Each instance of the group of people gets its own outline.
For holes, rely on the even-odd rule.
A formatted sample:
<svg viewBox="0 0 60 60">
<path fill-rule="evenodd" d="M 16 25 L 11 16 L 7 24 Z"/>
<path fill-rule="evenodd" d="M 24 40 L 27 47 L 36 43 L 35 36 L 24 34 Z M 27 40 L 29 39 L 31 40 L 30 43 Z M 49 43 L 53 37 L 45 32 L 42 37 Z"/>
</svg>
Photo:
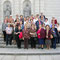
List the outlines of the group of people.
<svg viewBox="0 0 60 60">
<path fill-rule="evenodd" d="M 5 41 L 7 46 L 9 45 L 7 44 L 12 45 L 12 40 L 16 45 L 17 43 L 17 47 L 20 48 L 21 48 L 21 43 L 23 40 L 24 44 L 24 49 L 28 49 L 29 45 L 29 41 L 31 45 L 31 48 L 36 48 L 37 43 L 38 45 L 37 49 L 38 48 L 39 48 L 43 49 L 45 45 L 47 48 L 48 49 L 52 48 L 56 49 L 56 43 L 60 43 L 60 27 L 58 21 L 57 23 L 57 19 L 54 18 L 56 17 L 52 17 L 51 24 L 50 23 L 48 20 L 49 19 L 45 17 L 45 14 L 44 16 L 42 12 L 41 15 L 37 14 L 36 16 L 30 15 L 32 16 L 23 17 L 23 15 L 20 15 L 20 18 L 17 14 L 16 17 L 16 19 L 14 20 L 11 15 L 8 19 L 8 17 L 5 18 L 3 24 L 2 25 L 2 29 L 4 37 L 4 43 Z"/>
</svg>

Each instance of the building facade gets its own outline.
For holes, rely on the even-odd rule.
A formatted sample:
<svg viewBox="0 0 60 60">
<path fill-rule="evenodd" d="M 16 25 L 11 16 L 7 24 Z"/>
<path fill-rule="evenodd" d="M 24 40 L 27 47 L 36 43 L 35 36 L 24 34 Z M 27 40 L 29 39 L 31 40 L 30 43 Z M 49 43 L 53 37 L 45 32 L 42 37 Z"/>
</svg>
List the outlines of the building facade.
<svg viewBox="0 0 60 60">
<path fill-rule="evenodd" d="M 0 0 L 0 26 L 1 24 L 0 28 L 1 30 L 2 25 L 3 20 L 4 21 L 5 16 L 9 16 L 8 17 L 11 15 L 12 15 L 14 19 L 16 14 L 20 15 L 29 16 L 32 14 L 34 15 L 39 14 L 42 12 L 43 12 L 46 17 L 50 19 L 49 20 L 50 22 L 52 17 L 56 17 L 56 18 L 59 22 L 60 18 L 60 7 L 59 9 L 60 4 L 60 0 Z"/>
</svg>

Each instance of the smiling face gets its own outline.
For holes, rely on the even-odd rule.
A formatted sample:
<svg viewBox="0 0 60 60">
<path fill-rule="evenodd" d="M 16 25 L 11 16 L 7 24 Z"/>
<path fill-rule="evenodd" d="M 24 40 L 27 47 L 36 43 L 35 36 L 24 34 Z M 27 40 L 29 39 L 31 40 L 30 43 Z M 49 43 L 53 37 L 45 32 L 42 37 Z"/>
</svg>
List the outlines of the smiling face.
<svg viewBox="0 0 60 60">
<path fill-rule="evenodd" d="M 18 30 L 22 29 L 21 28 L 21 26 L 18 26 Z"/>
<path fill-rule="evenodd" d="M 49 30 L 50 28 L 49 24 L 48 26 L 47 24 L 46 29 Z"/>
<path fill-rule="evenodd" d="M 20 16 L 16 15 L 16 19 Z"/>
<path fill-rule="evenodd" d="M 55 28 L 55 25 L 53 23 L 52 28 Z"/>
<path fill-rule="evenodd" d="M 22 19 L 23 17 L 21 14 L 20 18 Z"/>
<path fill-rule="evenodd" d="M 19 19 L 17 19 L 17 22 L 19 22 Z"/>
<path fill-rule="evenodd" d="M 8 24 L 8 27 L 10 27 L 10 24 Z"/>
<path fill-rule="evenodd" d="M 24 21 L 26 21 L 26 18 L 24 16 Z"/>
<path fill-rule="evenodd" d="M 49 19 L 45 18 L 45 22 L 49 21 L 47 20 Z"/>
<path fill-rule="evenodd" d="M 22 25 L 22 21 L 20 21 L 21 26 Z"/>
<path fill-rule="evenodd" d="M 5 19 L 7 20 L 8 18 L 6 15 Z"/>
</svg>

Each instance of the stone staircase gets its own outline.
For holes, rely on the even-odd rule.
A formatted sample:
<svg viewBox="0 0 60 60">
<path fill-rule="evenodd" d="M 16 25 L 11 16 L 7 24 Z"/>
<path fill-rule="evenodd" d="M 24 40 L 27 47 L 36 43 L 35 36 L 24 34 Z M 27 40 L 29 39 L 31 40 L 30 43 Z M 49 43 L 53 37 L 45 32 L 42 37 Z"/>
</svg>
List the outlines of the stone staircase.
<svg viewBox="0 0 60 60">
<path fill-rule="evenodd" d="M 43 49 L 38 49 L 38 48 L 38 43 L 36 47 L 37 47 L 36 49 L 31 49 L 30 47 L 30 43 L 29 45 L 29 49 L 24 49 L 24 42 L 22 40 L 22 48 L 20 49 L 17 48 L 17 45 L 12 44 L 11 46 L 8 45 L 7 47 L 5 41 L 4 43 L 4 39 L 1 33 L 0 35 L 0 55 L 60 55 L 60 44 L 57 44 L 57 48 L 56 49 L 52 49 L 48 50 L 45 48 L 42 50 Z"/>
<path fill-rule="evenodd" d="M 6 42 L 4 42 L 4 39 L 3 34 L 0 33 L 0 48 L 17 48 L 17 45 L 14 45 L 13 42 L 11 46 L 6 46 Z M 22 45 L 21 45 L 23 49 L 24 47 L 24 41 L 22 41 Z M 57 47 L 60 47 L 60 44 L 57 44 Z M 36 46 L 38 49 L 38 44 Z M 29 47 L 30 49 L 30 45 L 29 43 Z M 45 47 L 45 46 L 44 45 L 44 47 Z"/>
</svg>

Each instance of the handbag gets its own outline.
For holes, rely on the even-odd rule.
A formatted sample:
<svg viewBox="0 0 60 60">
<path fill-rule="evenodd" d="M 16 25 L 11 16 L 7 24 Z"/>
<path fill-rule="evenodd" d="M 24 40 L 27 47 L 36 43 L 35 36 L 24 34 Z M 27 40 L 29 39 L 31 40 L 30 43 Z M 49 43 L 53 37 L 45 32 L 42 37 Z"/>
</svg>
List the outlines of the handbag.
<svg viewBox="0 0 60 60">
<path fill-rule="evenodd" d="M 53 33 L 53 37 L 57 37 L 56 33 Z"/>
</svg>

